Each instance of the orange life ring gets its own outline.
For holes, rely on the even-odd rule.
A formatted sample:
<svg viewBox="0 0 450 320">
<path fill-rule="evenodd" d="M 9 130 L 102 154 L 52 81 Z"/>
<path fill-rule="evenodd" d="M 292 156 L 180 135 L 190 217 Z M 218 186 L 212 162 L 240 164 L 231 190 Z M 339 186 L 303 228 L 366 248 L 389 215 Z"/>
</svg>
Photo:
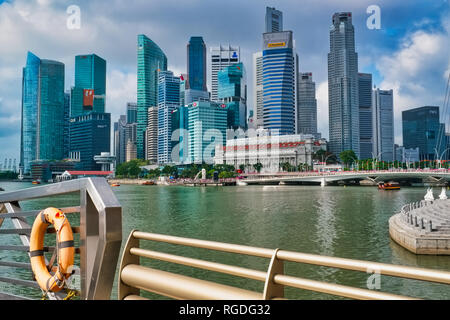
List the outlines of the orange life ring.
<svg viewBox="0 0 450 320">
<path fill-rule="evenodd" d="M 42 211 L 37 215 L 33 224 L 30 239 L 30 257 L 32 269 L 36 279 L 41 289 L 47 292 L 58 292 L 64 287 L 64 280 L 70 276 L 72 271 L 74 260 L 74 245 L 72 229 L 69 222 L 64 214 L 61 210 L 51 207 Z M 50 224 L 54 225 L 57 236 L 57 246 L 58 268 L 54 275 L 51 275 L 45 263 L 44 254 L 44 238 L 47 228 Z"/>
</svg>

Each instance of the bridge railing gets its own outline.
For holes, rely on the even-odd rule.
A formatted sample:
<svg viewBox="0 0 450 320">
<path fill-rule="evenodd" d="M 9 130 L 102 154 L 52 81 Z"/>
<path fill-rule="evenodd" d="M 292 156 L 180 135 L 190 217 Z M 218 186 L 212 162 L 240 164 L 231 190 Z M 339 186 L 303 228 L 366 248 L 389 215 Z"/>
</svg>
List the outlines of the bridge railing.
<svg viewBox="0 0 450 320">
<path fill-rule="evenodd" d="M 436 231 L 433 228 L 434 224 L 432 219 L 423 217 L 418 209 L 421 209 L 428 206 L 433 205 L 436 201 L 429 201 L 422 200 L 411 203 L 402 206 L 400 213 L 402 218 L 404 222 L 411 226 L 420 230 L 424 230 L 428 232 Z"/>
<path fill-rule="evenodd" d="M 84 178 L 9 192 L 0 192 L 0 227 L 5 219 L 10 219 L 14 228 L 10 229 L 0 228 L 0 237 L 6 235 L 17 234 L 22 242 L 22 246 L 0 245 L 0 250 L 29 252 L 31 226 L 26 217 L 34 218 L 44 208 L 27 211 L 22 211 L 19 202 L 34 199 L 46 199 L 47 207 L 52 207 L 52 196 L 68 194 L 79 194 L 79 205 L 72 207 L 59 208 L 66 214 L 80 213 L 79 226 L 73 226 L 73 231 L 79 235 L 79 244 L 74 253 L 79 254 L 80 268 L 80 299 L 110 299 L 122 238 L 122 208 L 111 189 L 107 181 L 103 178 Z M 6 282 L 11 284 L 39 289 L 38 283 L 33 280 L 31 273 L 28 280 L 11 278 L 0 275 L 0 282 Z M 0 266 L 32 270 L 30 263 L 2 260 L 0 262 Z M 47 293 L 48 298 L 56 300 L 64 297 L 60 294 Z M 45 247 L 44 251 L 50 252 L 55 251 L 55 247 Z M 46 233 L 55 233 L 54 229 L 48 228 Z M 47 266 L 50 261 L 44 256 Z M 17 253 L 10 256 L 16 257 Z"/>
<path fill-rule="evenodd" d="M 118 299 L 145 299 L 141 294 L 141 290 L 176 299 L 222 300 L 263 299 L 285 299 L 285 287 L 289 287 L 356 299 L 411 299 L 413 298 L 393 294 L 303 278 L 286 274 L 284 267 L 284 262 L 298 263 L 363 272 L 376 272 L 382 275 L 427 281 L 446 284 L 450 284 L 450 272 L 387 264 L 358 260 L 339 258 L 274 249 L 260 248 L 234 244 L 178 237 L 144 232 L 133 230 L 130 234 L 122 255 L 119 273 L 119 282 Z M 229 253 L 266 258 L 269 262 L 266 270 L 257 270 L 155 251 L 141 248 L 141 241 L 148 241 L 199 248 Z M 195 278 L 144 266 L 140 262 L 144 259 L 150 259 L 167 262 L 259 281 L 265 284 L 263 292 L 257 292 Z"/>
</svg>

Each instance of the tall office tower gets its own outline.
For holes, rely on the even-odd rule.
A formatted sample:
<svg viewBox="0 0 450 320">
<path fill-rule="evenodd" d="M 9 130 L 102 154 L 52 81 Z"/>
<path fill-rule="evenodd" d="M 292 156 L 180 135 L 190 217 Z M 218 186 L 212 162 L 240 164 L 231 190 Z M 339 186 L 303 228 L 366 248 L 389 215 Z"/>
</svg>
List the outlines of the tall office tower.
<svg viewBox="0 0 450 320">
<path fill-rule="evenodd" d="M 152 163 L 157 163 L 158 159 L 158 107 L 154 106 L 149 108 L 148 109 L 148 124 L 147 128 L 145 132 L 145 159 L 148 160 Z"/>
<path fill-rule="evenodd" d="M 445 139 L 444 130 L 446 124 L 440 123 L 439 106 L 425 106 L 404 111 L 402 113 L 403 145 L 406 149 L 419 148 L 420 160 L 434 160 L 441 157 L 446 148 L 444 143 Z M 440 140 L 443 143 L 439 143 Z"/>
<path fill-rule="evenodd" d="M 20 163 L 21 173 L 29 175 L 31 168 L 31 162 L 34 160 L 49 160 L 54 159 L 59 160 L 63 158 L 64 152 L 63 144 L 65 95 L 64 94 L 64 64 L 56 61 L 40 59 L 32 53 L 28 51 L 26 65 L 23 69 L 22 90 L 22 113 Z"/>
<path fill-rule="evenodd" d="M 247 128 L 247 89 L 245 77 L 246 75 L 243 63 L 238 63 L 226 67 L 218 73 L 218 97 L 219 101 L 226 105 L 228 110 L 228 128 L 235 130 L 239 128 L 246 130 Z"/>
<path fill-rule="evenodd" d="M 353 150 L 358 157 L 360 156 L 359 123 L 358 75 L 358 57 L 355 51 L 354 30 L 352 23 L 352 15 L 349 11 L 345 13 L 334 13 L 332 20 L 332 25 L 330 29 L 330 52 L 328 56 L 329 118 L 329 150 L 337 156 L 344 150 Z"/>
<path fill-rule="evenodd" d="M 189 87 L 191 89 L 205 91 L 207 91 L 206 58 L 206 46 L 204 42 L 202 37 L 191 37 L 187 46 L 187 67 Z"/>
<path fill-rule="evenodd" d="M 296 67 L 297 63 L 294 54 L 293 46 L 292 31 L 285 31 L 276 33 L 263 33 L 264 44 L 263 57 L 263 127 L 283 135 L 288 134 L 295 134 L 296 128 L 296 76 Z"/>
<path fill-rule="evenodd" d="M 204 162 L 209 163 L 213 163 L 215 150 L 215 145 L 220 144 L 225 147 L 226 141 L 227 115 L 227 109 L 222 107 L 221 104 L 208 101 L 199 101 L 188 105 L 188 119 L 189 141 L 189 153 L 190 161 L 196 163 L 200 164 Z M 208 141 L 206 132 L 213 129 L 216 133 L 220 132 L 222 138 L 214 136 L 209 139 Z"/>
<path fill-rule="evenodd" d="M 312 80 L 312 73 L 300 73 L 298 79 L 298 108 L 297 112 L 298 120 L 297 118 L 298 126 L 298 133 L 303 134 L 308 134 L 317 135 L 317 105 L 315 84 Z"/>
<path fill-rule="evenodd" d="M 283 16 L 281 11 L 277 10 L 274 8 L 266 7 L 265 26 L 265 31 L 266 33 L 275 32 L 279 32 L 283 31 Z"/>
<path fill-rule="evenodd" d="M 76 166 L 78 170 L 102 170 L 102 164 L 97 164 L 94 158 L 95 155 L 99 155 L 103 152 L 110 152 L 110 135 L 111 121 L 109 113 L 101 113 L 91 112 L 89 113 L 70 118 L 70 150 L 69 157 L 78 162 Z"/>
<path fill-rule="evenodd" d="M 63 135 L 63 158 L 68 158 L 69 154 L 69 146 L 70 142 L 69 137 L 70 114 L 70 106 L 71 100 L 70 95 L 70 91 L 64 93 L 64 114 Z"/>
<path fill-rule="evenodd" d="M 373 141 L 372 110 L 372 74 L 360 73 L 358 75 L 358 86 L 359 106 L 360 146 L 360 159 L 371 159 L 373 150 Z M 373 155 L 376 156 L 377 154 Z"/>
<path fill-rule="evenodd" d="M 240 47 L 225 46 L 219 45 L 219 47 L 214 47 L 210 48 L 211 61 L 210 65 L 211 71 L 210 70 L 211 92 L 211 100 L 216 101 L 218 100 L 218 73 L 226 67 L 236 63 L 240 62 Z"/>
<path fill-rule="evenodd" d="M 94 54 L 88 55 L 79 55 L 75 57 L 75 85 L 71 90 L 71 117 L 73 117 L 91 112 L 101 113 L 105 112 L 106 75 L 106 61 L 100 57 Z"/>
<path fill-rule="evenodd" d="M 189 158 L 189 151 L 188 114 L 188 108 L 185 106 L 180 106 L 173 111 L 171 115 L 172 135 L 172 151 L 171 156 L 172 162 L 178 164 L 182 164 L 188 162 Z"/>
<path fill-rule="evenodd" d="M 136 143 L 130 140 L 128 140 L 126 147 L 126 162 L 137 159 L 137 152 Z"/>
<path fill-rule="evenodd" d="M 137 123 L 137 103 L 128 102 L 127 105 L 127 123 Z"/>
<path fill-rule="evenodd" d="M 122 163 L 126 161 L 126 154 L 127 132 L 127 119 L 126 115 L 120 115 L 118 121 L 114 125 L 114 154 L 116 157 L 116 164 Z"/>
<path fill-rule="evenodd" d="M 137 128 L 137 157 L 142 160 L 145 156 L 145 134 L 148 124 L 148 108 L 152 106 L 157 106 L 158 71 L 167 71 L 167 57 L 157 44 L 144 35 L 138 35 L 137 72 Z"/>
<path fill-rule="evenodd" d="M 187 79 L 187 75 L 185 74 L 181 74 L 180 79 L 180 104 L 181 106 L 185 106 L 185 92 L 187 88 L 188 90 L 187 84 L 188 86 Z"/>
<path fill-rule="evenodd" d="M 176 108 L 180 106 L 180 78 L 173 75 L 173 72 L 169 71 L 160 71 L 158 79 L 158 163 L 163 164 L 171 162 L 171 153 L 172 149 L 171 136 L 172 130 L 171 119 L 172 121 L 171 114 Z"/>
<path fill-rule="evenodd" d="M 255 127 L 259 128 L 263 126 L 263 75 L 262 71 L 263 65 L 263 56 L 262 52 L 257 52 L 253 54 L 253 101 L 254 105 L 253 112 L 255 120 Z"/>
<path fill-rule="evenodd" d="M 373 90 L 372 96 L 373 116 L 372 120 L 373 126 L 373 153 L 376 158 L 382 161 L 394 161 L 394 124 L 393 101 L 393 90 L 382 90 L 378 89 Z M 405 149 L 410 147 L 404 145 Z"/>
</svg>

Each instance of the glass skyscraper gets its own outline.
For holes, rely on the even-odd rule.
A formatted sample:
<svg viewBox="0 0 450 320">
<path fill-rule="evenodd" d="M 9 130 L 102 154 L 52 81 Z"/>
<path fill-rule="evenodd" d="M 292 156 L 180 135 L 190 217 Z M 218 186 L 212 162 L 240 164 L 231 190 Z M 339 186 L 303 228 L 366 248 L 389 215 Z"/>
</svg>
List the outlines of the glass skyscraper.
<svg viewBox="0 0 450 320">
<path fill-rule="evenodd" d="M 382 161 L 394 161 L 394 124 L 393 101 L 393 90 L 386 90 L 374 89 L 372 95 L 373 117 L 372 121 L 373 129 L 373 149 L 374 157 Z"/>
<path fill-rule="evenodd" d="M 237 130 L 236 129 L 240 128 L 246 131 L 247 127 L 247 109 L 246 105 L 247 95 L 247 88 L 245 78 L 245 70 L 242 62 L 226 67 L 218 73 L 218 100 L 226 105 L 228 110 L 228 128 Z"/>
<path fill-rule="evenodd" d="M 128 102 L 126 110 L 127 110 L 127 123 L 137 123 L 137 103 Z"/>
<path fill-rule="evenodd" d="M 372 74 L 360 73 L 358 75 L 359 116 L 360 138 L 360 159 L 371 159 L 373 150 L 373 136 L 372 113 Z M 374 155 L 376 158 L 377 154 Z"/>
<path fill-rule="evenodd" d="M 312 73 L 300 73 L 298 80 L 298 108 L 297 112 L 298 120 L 298 133 L 303 134 L 310 134 L 317 135 L 317 105 L 315 84 L 312 80 Z"/>
<path fill-rule="evenodd" d="M 296 58 L 294 55 L 293 46 L 292 31 L 285 31 L 274 33 L 263 33 L 264 42 L 263 51 L 263 127 L 283 135 L 288 134 L 295 134 L 296 128 L 295 111 L 296 113 Z"/>
<path fill-rule="evenodd" d="M 225 46 L 219 45 L 218 47 L 214 47 L 210 48 L 211 61 L 210 65 L 211 69 L 211 100 L 216 101 L 218 100 L 218 73 L 226 67 L 240 62 L 240 47 Z"/>
<path fill-rule="evenodd" d="M 437 158 L 436 153 L 440 158 L 446 147 L 445 138 L 445 124 L 440 123 L 439 106 L 425 106 L 404 111 L 402 113 L 403 145 L 405 149 L 417 148 L 418 146 L 421 160 L 433 160 Z"/>
<path fill-rule="evenodd" d="M 171 162 L 172 142 L 171 144 L 172 125 L 171 123 L 172 119 L 171 114 L 176 108 L 180 106 L 180 78 L 173 75 L 173 72 L 169 71 L 160 71 L 158 77 L 158 163 L 163 164 Z"/>
<path fill-rule="evenodd" d="M 281 11 L 277 10 L 274 8 L 266 7 L 265 26 L 265 31 L 266 33 L 273 32 L 279 32 L 283 31 L 283 16 Z"/>
<path fill-rule="evenodd" d="M 138 35 L 137 62 L 137 134 L 137 158 L 142 159 L 145 157 L 145 134 L 148 124 L 148 107 L 157 107 L 158 83 L 158 71 L 167 71 L 167 57 L 157 44 L 143 34 Z"/>
<path fill-rule="evenodd" d="M 337 156 L 344 150 L 353 150 L 358 157 L 360 156 L 359 119 L 358 76 L 358 57 L 355 51 L 354 28 L 352 24 L 352 15 L 349 11 L 342 13 L 334 13 L 332 20 L 332 25 L 330 29 L 330 52 L 328 56 L 329 118 L 329 150 Z"/>
<path fill-rule="evenodd" d="M 258 52 L 253 54 L 253 98 L 254 104 L 253 115 L 256 119 L 255 122 L 255 127 L 263 127 L 263 77 L 262 73 L 263 59 L 262 52 Z"/>
<path fill-rule="evenodd" d="M 104 113 L 105 109 L 106 79 L 106 61 L 95 54 L 91 54 L 89 55 L 79 55 L 75 57 L 75 85 L 71 91 L 71 117 L 73 117 L 91 112 Z"/>
<path fill-rule="evenodd" d="M 197 163 L 208 162 L 212 161 L 215 153 L 215 146 L 220 143 L 223 147 L 226 143 L 227 115 L 227 109 L 222 104 L 206 101 L 199 101 L 188 105 L 188 119 L 189 141 L 189 157 L 191 162 Z M 220 134 L 220 136 L 215 136 L 212 134 Z"/>
<path fill-rule="evenodd" d="M 103 152 L 110 152 L 110 135 L 111 121 L 109 113 L 98 113 L 92 112 L 90 113 L 77 116 L 70 119 L 70 158 L 76 162 L 77 162 L 76 167 L 79 170 L 101 170 L 102 168 L 101 164 L 97 164 L 94 158 L 95 155 L 99 155 Z"/>
<path fill-rule="evenodd" d="M 29 174 L 31 170 L 31 161 L 36 160 L 59 160 L 63 158 L 64 154 L 64 113 L 65 107 L 64 80 L 64 64 L 56 61 L 40 59 L 32 53 L 28 52 L 26 65 L 23 69 L 22 90 L 22 113 L 21 136 L 21 157 L 20 166 L 23 174 Z"/>
<path fill-rule="evenodd" d="M 207 91 L 206 60 L 206 46 L 204 42 L 202 37 L 194 36 L 191 37 L 187 46 L 187 68 L 188 76 L 189 88 L 195 90 Z"/>
</svg>

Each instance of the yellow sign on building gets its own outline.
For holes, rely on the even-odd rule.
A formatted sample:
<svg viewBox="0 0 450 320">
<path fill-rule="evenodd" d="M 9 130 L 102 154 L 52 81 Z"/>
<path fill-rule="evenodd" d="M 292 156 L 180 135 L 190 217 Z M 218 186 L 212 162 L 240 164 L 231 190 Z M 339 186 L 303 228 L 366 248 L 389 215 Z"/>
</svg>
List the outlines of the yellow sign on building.
<svg viewBox="0 0 450 320">
<path fill-rule="evenodd" d="M 278 42 L 276 43 L 269 43 L 268 46 L 269 48 L 278 47 L 282 47 L 286 45 L 286 43 L 284 42 Z"/>
</svg>

